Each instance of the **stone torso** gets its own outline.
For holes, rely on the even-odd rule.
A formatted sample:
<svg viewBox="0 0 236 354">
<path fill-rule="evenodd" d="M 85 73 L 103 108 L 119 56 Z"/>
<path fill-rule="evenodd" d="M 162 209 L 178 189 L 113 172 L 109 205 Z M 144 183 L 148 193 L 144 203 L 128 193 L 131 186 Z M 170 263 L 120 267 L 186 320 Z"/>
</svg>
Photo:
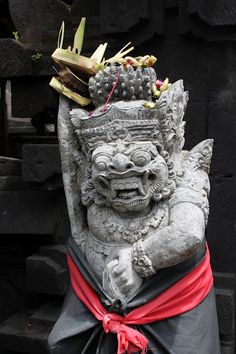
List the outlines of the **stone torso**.
<svg viewBox="0 0 236 354">
<path fill-rule="evenodd" d="M 91 267 L 100 279 L 106 264 L 112 256 L 113 252 L 123 248 L 131 247 L 136 242 L 150 237 L 163 228 L 168 224 L 168 202 L 161 202 L 159 203 L 154 203 L 151 212 L 147 215 L 136 218 L 121 218 L 119 214 L 109 207 L 99 206 L 94 204 L 90 207 L 88 209 L 87 217 L 89 230 L 86 237 L 86 245 L 85 247 L 86 257 Z"/>
</svg>

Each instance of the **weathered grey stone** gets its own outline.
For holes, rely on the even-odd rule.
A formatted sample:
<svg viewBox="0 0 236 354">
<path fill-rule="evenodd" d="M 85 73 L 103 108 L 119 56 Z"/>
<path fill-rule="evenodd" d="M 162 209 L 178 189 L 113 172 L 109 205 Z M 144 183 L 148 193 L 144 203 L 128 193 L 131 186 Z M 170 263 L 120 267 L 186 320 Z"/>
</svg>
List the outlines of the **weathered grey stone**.
<svg viewBox="0 0 236 354">
<path fill-rule="evenodd" d="M 28 289 L 31 291 L 48 294 L 59 295 L 63 295 L 65 292 L 67 287 L 68 273 L 66 268 L 61 267 L 61 265 L 55 261 L 48 257 L 39 255 L 33 255 L 28 257 L 26 261 L 27 285 Z"/>
<path fill-rule="evenodd" d="M 22 160 L 14 158 L 2 156 L 0 156 L 0 176 L 21 176 L 21 170 Z"/>
<path fill-rule="evenodd" d="M 35 59 L 33 60 L 31 56 L 32 62 L 32 75 L 37 76 L 44 76 L 55 75 L 55 71 L 53 67 L 54 65 L 54 63 L 50 55 L 42 55 L 39 59 Z M 32 54 L 37 56 L 37 53 L 35 52 Z"/>
<path fill-rule="evenodd" d="M 219 26 L 236 25 L 236 5 L 235 1 L 231 0 L 226 0 L 208 1 L 207 3 L 203 0 L 198 1 L 194 0 L 190 0 L 188 9 L 189 13 L 193 14 L 197 13 L 200 19 L 209 24 L 213 26 Z"/>
<path fill-rule="evenodd" d="M 69 235 L 71 235 L 70 221 L 69 220 L 68 212 L 65 195 L 63 190 L 61 189 L 59 194 L 59 191 L 57 191 L 57 198 L 56 211 L 55 216 L 57 221 L 54 235 L 55 239 L 60 244 L 66 244 L 66 243 L 68 239 Z"/>
<path fill-rule="evenodd" d="M 60 303 L 47 303 L 43 305 L 30 316 L 30 317 L 33 321 L 35 324 L 48 325 L 54 325 L 59 316 L 60 310 Z"/>
<path fill-rule="evenodd" d="M 221 346 L 221 354 L 234 354 L 234 345 L 232 342 L 230 345 L 227 343 L 222 343 Z"/>
<path fill-rule="evenodd" d="M 231 25 L 236 22 L 234 9 L 235 7 L 234 0 L 224 0 L 210 1 L 206 4 L 205 2 L 192 0 L 193 1 L 182 1 L 178 3 L 180 9 L 179 14 L 180 15 L 178 20 L 179 24 L 179 29 L 180 33 L 191 33 L 195 36 L 199 37 L 204 38 L 209 41 L 217 41 L 219 45 L 222 41 L 236 40 L 236 29 L 234 25 Z"/>
<path fill-rule="evenodd" d="M 3 78 L 7 78 L 25 76 L 31 75 L 32 71 L 32 58 L 31 60 L 32 51 L 30 50 L 23 44 L 19 41 L 14 40 L 16 39 L 6 38 L 8 39 L 0 39 L 0 45 L 1 49 L 0 58 L 0 76 Z"/>
<path fill-rule="evenodd" d="M 49 234 L 53 234 L 56 226 L 55 210 L 56 204 L 55 196 L 56 196 L 55 192 L 45 191 L 32 191 L 4 191 L 0 192 L 0 233 L 5 234 L 43 234 L 41 235 Z"/>
<path fill-rule="evenodd" d="M 184 148 L 188 150 L 193 145 L 198 144 L 199 140 L 203 140 L 207 138 L 208 136 L 208 109 L 206 105 L 200 102 L 196 103 L 194 103 L 190 102 L 186 111 L 185 117 L 186 121 L 185 142 Z M 201 120 L 199 120 L 199 116 L 201 116 Z"/>
<path fill-rule="evenodd" d="M 139 1 L 132 0 L 128 2 L 124 0 L 114 3 L 110 3 L 112 2 L 105 0 L 101 0 L 101 21 L 102 31 L 105 33 L 119 33 L 128 31 L 131 27 L 139 23 L 140 19 L 147 18 L 148 16 L 148 1 L 137 0 Z"/>
<path fill-rule="evenodd" d="M 30 186 L 29 185 L 27 182 L 23 181 L 22 176 L 0 176 L 0 191 L 9 190 L 22 190 L 29 189 Z"/>
<path fill-rule="evenodd" d="M 51 329 L 51 326 L 34 324 L 34 322 L 27 313 L 19 312 L 6 320 L 0 324 L 0 348 L 5 348 L 3 349 L 11 352 L 12 351 L 15 353 L 22 353 L 47 354 L 47 339 Z"/>
<path fill-rule="evenodd" d="M 12 90 L 12 115 L 15 117 L 20 117 L 24 118 L 26 117 L 33 118 L 36 114 L 41 113 L 41 119 L 42 123 L 56 123 L 56 115 L 54 112 L 54 108 L 58 103 L 58 95 L 53 91 L 49 85 L 49 78 L 41 77 L 32 77 L 25 80 L 12 80 L 11 84 Z M 27 97 L 28 104 L 25 103 Z M 47 114 L 47 111 L 50 111 L 50 114 Z M 52 115 L 52 117 L 49 116 Z"/>
<path fill-rule="evenodd" d="M 9 6 L 11 17 L 20 36 L 20 41 L 41 54 L 41 51 L 47 52 L 51 52 L 56 46 L 59 29 L 63 20 L 66 22 L 66 25 L 70 24 L 70 14 L 68 6 L 60 0 L 53 0 L 49 2 L 46 0 L 24 0 L 20 1 L 14 0 L 9 0 Z"/>
<path fill-rule="evenodd" d="M 212 185 L 210 197 L 210 201 L 212 205 L 211 217 L 218 218 L 226 218 L 235 219 L 236 188 L 236 168 L 234 160 L 226 160 L 213 160 L 211 172 L 211 176 Z"/>
<path fill-rule="evenodd" d="M 23 162 L 22 167 L 22 174 L 25 181 L 29 181 L 42 182 L 46 181 L 47 179 L 61 173 L 60 159 L 58 145 L 52 144 L 26 144 L 23 146 L 22 153 Z"/>
<path fill-rule="evenodd" d="M 214 284 L 216 289 L 225 289 L 234 291 L 235 283 L 235 274 L 233 273 L 226 273 L 214 272 Z"/>
<path fill-rule="evenodd" d="M 227 111 L 227 103 L 235 103 L 236 95 L 236 77 L 234 69 L 236 64 L 235 51 L 235 46 L 233 42 L 226 43 L 226 42 L 219 43 L 213 44 L 209 53 L 209 71 L 208 75 L 209 95 L 209 100 L 211 103 L 222 104 L 222 107 L 225 111 L 225 104 L 226 106 L 226 113 Z M 224 64 L 227 63 L 227 66 Z"/>
<path fill-rule="evenodd" d="M 19 309 L 21 302 L 22 304 L 22 299 L 18 291 L 17 292 L 12 283 L 4 277 L 0 276 L 0 322 L 1 322 L 11 315 L 16 311 Z"/>
<path fill-rule="evenodd" d="M 74 24 L 78 26 L 79 23 L 82 16 L 84 17 L 99 16 L 100 4 L 99 2 L 90 1 L 82 0 L 74 0 L 72 4 L 71 11 L 71 17 Z"/>
<path fill-rule="evenodd" d="M 218 272 L 235 273 L 236 265 L 235 252 L 236 254 L 236 246 L 234 240 L 236 231 L 235 227 L 236 223 L 236 219 L 226 218 L 221 218 L 219 217 L 213 218 L 210 216 L 207 228 L 207 232 L 206 236 L 211 250 L 211 259 L 212 265 L 214 270 Z"/>
<path fill-rule="evenodd" d="M 224 98 L 222 96 L 222 101 L 215 103 L 209 103 L 209 133 L 213 137 L 215 142 L 214 155 L 215 159 L 227 160 L 231 160 L 236 159 L 236 151 L 235 147 L 236 133 L 236 127 L 234 123 L 234 113 L 236 109 L 236 104 L 229 102 L 224 102 Z"/>
<path fill-rule="evenodd" d="M 232 341 L 234 336 L 234 294 L 233 290 L 225 289 L 216 289 L 216 296 L 217 308 L 219 323 L 219 330 L 222 340 L 227 341 Z"/>
<path fill-rule="evenodd" d="M 68 261 L 71 268 L 71 284 L 78 298 L 90 309 L 84 301 L 74 283 L 80 279 L 73 267 L 78 268 L 90 283 L 102 291 L 106 302 L 111 303 L 109 311 L 113 314 L 103 314 L 101 319 L 112 323 L 114 313 L 123 313 L 133 301 L 144 303 L 148 302 L 148 294 L 143 294 L 149 286 L 154 291 L 159 275 L 170 275 L 173 270 L 176 277 L 179 270 L 187 265 L 197 265 L 196 258 L 204 251 L 206 226 L 209 212 L 208 197 L 210 189 L 208 174 L 211 160 L 213 140 L 209 139 L 202 141 L 189 151 L 183 150 L 184 142 L 184 125 L 183 119 L 188 99 L 188 93 L 184 91 L 182 79 L 167 87 L 156 102 L 147 102 L 139 96 L 116 102 L 114 96 L 106 106 L 97 98 L 102 97 L 105 89 L 116 76 L 115 68 L 111 67 L 98 75 L 91 91 L 96 109 L 90 114 L 84 110 L 72 107 L 67 99 L 61 97 L 58 121 L 58 130 L 64 186 L 71 226 L 71 234 L 75 241 L 69 240 L 69 254 L 74 262 Z M 218 328 L 216 324 L 215 302 L 212 291 L 192 310 L 199 316 L 203 316 L 192 333 L 188 351 L 208 353 L 212 347 L 219 354 Z M 65 305 L 64 309 L 49 338 L 49 345 L 52 351 L 58 346 L 61 351 L 73 344 L 74 335 L 68 325 L 67 344 L 63 344 L 64 335 L 61 329 L 73 320 L 79 337 L 83 330 L 83 323 L 68 314 L 77 306 L 72 297 Z M 137 90 L 142 93 L 140 84 L 144 78 L 147 87 L 158 86 L 158 82 L 140 73 L 139 69 L 131 70 L 126 71 L 131 76 L 132 86 L 127 88 L 121 72 L 119 77 L 121 98 Z M 186 343 L 180 343 L 188 328 L 181 328 L 186 318 L 178 315 L 178 344 L 170 343 L 171 350 L 182 345 L 184 351 Z M 204 324 L 205 344 L 197 343 L 203 338 L 201 324 Z M 131 71 L 137 72 L 138 80 L 134 81 Z M 87 263 L 80 257 L 79 249 L 83 253 Z M 204 318 L 209 307 L 211 306 L 208 316 Z M 204 264 L 210 260 L 207 255 Z M 171 285 L 166 282 L 167 290 Z M 191 311 L 193 323 L 195 317 Z M 108 341 L 105 348 L 110 348 Z M 86 263 L 89 269 L 86 273 Z M 114 306 L 120 302 L 121 306 Z M 203 351 L 198 348 L 202 345 Z"/>
<path fill-rule="evenodd" d="M 100 280 L 102 279 L 104 289 L 114 298 L 127 298 L 136 292 L 142 284 L 142 279 L 150 276 L 160 269 L 181 262 L 194 252 L 203 239 L 208 212 L 207 195 L 209 191 L 209 184 L 206 172 L 208 171 L 212 152 L 212 140 L 206 140 L 196 146 L 190 152 L 182 154 L 184 127 L 182 120 L 188 97 L 180 80 L 174 84 L 160 97 L 157 108 L 150 110 L 143 107 L 144 101 L 120 102 L 110 105 L 105 114 L 98 108 L 93 114 L 93 120 L 88 117 L 87 112 L 76 109 L 72 110 L 69 117 L 69 104 L 65 101 L 61 104 L 58 125 L 65 191 L 71 220 L 72 234 L 86 256 L 91 268 Z M 113 276 L 113 268 L 117 270 L 125 263 L 127 268 L 121 272 L 122 280 Z M 84 226 L 82 208 L 87 207 L 89 233 Z M 191 237 L 187 231 L 189 219 L 195 220 Z M 168 224 L 168 209 L 171 205 L 173 227 Z M 81 194 L 81 203 L 78 198 L 77 185 L 78 177 L 80 182 Z M 114 244 L 114 249 L 119 256 L 114 257 L 110 243 Z M 162 146 L 162 154 L 155 149 L 157 145 Z M 81 150 L 77 148 L 76 139 L 80 140 Z M 103 251 L 99 247 L 99 240 L 103 241 Z M 185 222 L 180 218 L 181 212 L 185 215 Z M 167 240 L 171 240 L 167 251 Z M 179 110 L 173 108 L 177 103 Z M 168 207 L 165 200 L 169 201 Z M 178 227 L 179 222 L 182 226 Z"/>
<path fill-rule="evenodd" d="M 214 273 L 214 281 L 216 296 L 216 301 L 218 317 L 220 338 L 221 340 L 221 354 L 234 354 L 234 340 L 235 318 L 234 314 L 235 312 L 235 273 Z"/>
<path fill-rule="evenodd" d="M 54 261 L 54 262 L 58 263 L 61 267 L 66 269 L 67 267 L 66 251 L 66 247 L 64 245 L 60 245 L 58 244 L 56 245 L 45 245 L 40 247 L 39 250 L 39 254 L 42 256 L 48 257 Z"/>
</svg>

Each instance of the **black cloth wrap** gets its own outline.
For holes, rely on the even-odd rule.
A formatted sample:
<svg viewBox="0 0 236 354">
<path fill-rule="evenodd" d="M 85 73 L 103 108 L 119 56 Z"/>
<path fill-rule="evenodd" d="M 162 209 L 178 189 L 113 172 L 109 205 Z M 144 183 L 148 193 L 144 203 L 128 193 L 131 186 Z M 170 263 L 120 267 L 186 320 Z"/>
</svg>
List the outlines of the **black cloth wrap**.
<svg viewBox="0 0 236 354">
<path fill-rule="evenodd" d="M 144 325 L 131 326 L 145 335 L 149 342 L 149 349 L 148 353 L 159 354 L 220 354 L 220 349 L 214 291 L 213 288 L 206 298 L 194 309 L 183 314 L 160 321 Z M 116 335 L 111 333 L 107 334 L 103 331 L 102 323 L 96 319 L 77 297 L 70 285 L 65 298 L 61 314 L 52 331 L 49 337 L 48 343 L 49 353 L 54 354 L 116 354 L 117 350 L 117 340 Z M 68 252 L 77 266 L 79 270 L 88 283 L 94 288 L 99 295 L 102 303 L 109 312 L 116 312 L 124 315 L 133 309 L 151 300 L 170 287 L 196 267 L 202 260 L 205 254 L 205 243 L 203 243 L 196 253 L 191 259 L 174 266 L 160 270 L 152 277 L 144 281 L 140 291 L 131 299 L 126 303 L 122 304 L 119 300 L 108 297 L 103 290 L 101 285 L 89 268 L 89 265 L 73 239 L 71 237 L 68 242 Z"/>
</svg>

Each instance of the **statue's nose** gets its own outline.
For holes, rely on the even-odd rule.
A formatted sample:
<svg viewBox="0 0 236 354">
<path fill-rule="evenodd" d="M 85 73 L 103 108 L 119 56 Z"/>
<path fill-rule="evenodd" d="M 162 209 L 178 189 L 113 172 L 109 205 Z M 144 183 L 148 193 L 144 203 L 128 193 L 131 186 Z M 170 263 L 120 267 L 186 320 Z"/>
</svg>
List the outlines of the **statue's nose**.
<svg viewBox="0 0 236 354">
<path fill-rule="evenodd" d="M 119 172 L 124 172 L 129 169 L 133 167 L 134 165 L 134 164 L 128 157 L 121 153 L 117 153 L 114 157 L 112 161 L 112 162 L 109 167 L 114 170 L 118 171 Z"/>
</svg>

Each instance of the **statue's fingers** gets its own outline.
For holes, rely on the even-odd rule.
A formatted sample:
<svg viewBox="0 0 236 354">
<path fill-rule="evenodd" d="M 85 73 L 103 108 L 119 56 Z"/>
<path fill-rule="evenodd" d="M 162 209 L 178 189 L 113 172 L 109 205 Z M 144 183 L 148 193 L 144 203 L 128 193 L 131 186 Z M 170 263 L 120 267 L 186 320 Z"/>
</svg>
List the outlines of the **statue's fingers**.
<svg viewBox="0 0 236 354">
<path fill-rule="evenodd" d="M 107 265 L 107 267 L 109 271 L 112 271 L 114 267 L 116 267 L 118 264 L 118 260 L 117 259 L 115 260 L 110 261 Z"/>
<path fill-rule="evenodd" d="M 113 276 L 115 276 L 115 277 L 120 275 L 121 274 L 126 270 L 126 266 L 124 264 L 120 264 L 119 262 L 119 266 L 114 267 L 112 271 Z"/>
</svg>

